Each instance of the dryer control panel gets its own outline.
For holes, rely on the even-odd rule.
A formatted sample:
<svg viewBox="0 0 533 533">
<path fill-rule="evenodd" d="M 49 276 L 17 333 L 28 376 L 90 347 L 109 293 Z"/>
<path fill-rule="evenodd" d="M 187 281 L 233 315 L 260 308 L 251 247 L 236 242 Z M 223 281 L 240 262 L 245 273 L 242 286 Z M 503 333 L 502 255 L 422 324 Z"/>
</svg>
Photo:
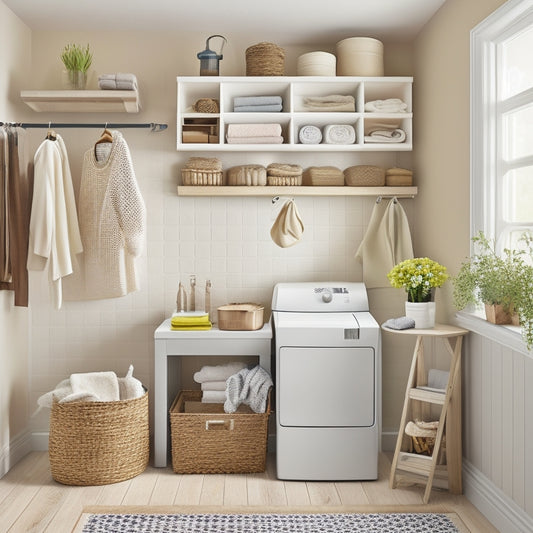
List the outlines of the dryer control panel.
<svg viewBox="0 0 533 533">
<path fill-rule="evenodd" d="M 274 288 L 272 307 L 272 311 L 301 312 L 356 312 L 369 310 L 366 288 L 364 283 L 356 282 L 299 282 L 297 283 L 279 283 Z"/>
</svg>

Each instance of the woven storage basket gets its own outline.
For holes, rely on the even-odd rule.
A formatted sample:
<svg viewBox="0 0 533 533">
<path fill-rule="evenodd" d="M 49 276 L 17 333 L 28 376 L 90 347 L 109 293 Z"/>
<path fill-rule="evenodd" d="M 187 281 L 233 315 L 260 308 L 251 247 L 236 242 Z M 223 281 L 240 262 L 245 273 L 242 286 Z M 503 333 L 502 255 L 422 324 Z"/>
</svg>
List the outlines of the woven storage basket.
<svg viewBox="0 0 533 533">
<path fill-rule="evenodd" d="M 216 171 L 193 169 L 182 169 L 182 177 L 183 185 L 223 185 L 223 173 L 220 171 Z"/>
<path fill-rule="evenodd" d="M 376 166 L 366 165 L 357 165 L 355 166 L 349 167 L 344 170 L 345 183 L 349 186 L 385 186 L 385 169 Z"/>
<path fill-rule="evenodd" d="M 298 176 L 267 176 L 267 185 L 272 186 L 300 186 L 302 183 L 302 175 Z"/>
<path fill-rule="evenodd" d="M 201 403 L 202 391 L 181 391 L 173 402 L 170 410 L 172 465 L 175 473 L 254 473 L 265 472 L 268 430 L 268 420 L 270 412 L 270 392 L 265 413 L 255 413 L 245 406 L 240 406 L 239 411 L 231 414 L 224 413 L 223 404 L 215 404 Z M 185 402 L 195 402 L 196 412 L 185 413 Z"/>
<path fill-rule="evenodd" d="M 246 76 L 284 76 L 284 63 L 285 53 L 284 49 L 272 43 L 265 42 L 261 42 L 246 49 Z"/>
<path fill-rule="evenodd" d="M 52 478 L 58 482 L 68 485 L 100 485 L 119 482 L 135 477 L 146 469 L 149 459 L 148 392 L 141 397 L 135 399 L 110 402 L 91 402 L 53 403 L 50 417 L 49 456 Z"/>
</svg>

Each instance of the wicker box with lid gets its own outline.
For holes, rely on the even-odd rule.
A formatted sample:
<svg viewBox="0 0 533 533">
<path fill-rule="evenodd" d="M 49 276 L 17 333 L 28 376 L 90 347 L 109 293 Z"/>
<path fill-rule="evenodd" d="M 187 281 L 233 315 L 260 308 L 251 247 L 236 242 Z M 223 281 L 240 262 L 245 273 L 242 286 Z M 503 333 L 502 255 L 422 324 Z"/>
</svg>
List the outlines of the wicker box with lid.
<svg viewBox="0 0 533 533">
<path fill-rule="evenodd" d="M 236 413 L 229 414 L 224 412 L 223 404 L 201 403 L 202 391 L 181 391 L 175 399 L 170 409 L 172 464 L 174 473 L 198 474 L 215 473 L 256 473 L 265 472 L 268 430 L 268 421 L 270 413 L 270 393 L 265 413 L 255 413 L 246 406 L 241 405 Z"/>
</svg>

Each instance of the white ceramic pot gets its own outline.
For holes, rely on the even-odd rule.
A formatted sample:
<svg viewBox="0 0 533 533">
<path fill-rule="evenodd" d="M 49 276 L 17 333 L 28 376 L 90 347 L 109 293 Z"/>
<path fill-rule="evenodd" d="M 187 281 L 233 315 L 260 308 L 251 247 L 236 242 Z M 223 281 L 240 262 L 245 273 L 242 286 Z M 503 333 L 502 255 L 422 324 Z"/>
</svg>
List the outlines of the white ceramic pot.
<svg viewBox="0 0 533 533">
<path fill-rule="evenodd" d="M 432 329 L 435 325 L 435 302 L 424 302 L 420 303 L 414 302 L 405 302 L 405 315 L 410 318 L 414 319 L 416 329 Z"/>
</svg>

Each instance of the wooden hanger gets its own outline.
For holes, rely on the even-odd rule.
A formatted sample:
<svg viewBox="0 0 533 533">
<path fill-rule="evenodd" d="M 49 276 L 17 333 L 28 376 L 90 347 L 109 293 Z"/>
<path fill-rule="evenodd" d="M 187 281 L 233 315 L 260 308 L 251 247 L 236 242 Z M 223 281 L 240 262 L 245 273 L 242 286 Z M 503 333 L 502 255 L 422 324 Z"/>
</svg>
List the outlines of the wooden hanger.
<svg viewBox="0 0 533 533">
<path fill-rule="evenodd" d="M 100 138 L 97 140 L 95 144 L 106 143 L 111 143 L 113 142 L 113 138 L 112 134 L 107 128 L 107 122 L 106 124 Z"/>
</svg>

